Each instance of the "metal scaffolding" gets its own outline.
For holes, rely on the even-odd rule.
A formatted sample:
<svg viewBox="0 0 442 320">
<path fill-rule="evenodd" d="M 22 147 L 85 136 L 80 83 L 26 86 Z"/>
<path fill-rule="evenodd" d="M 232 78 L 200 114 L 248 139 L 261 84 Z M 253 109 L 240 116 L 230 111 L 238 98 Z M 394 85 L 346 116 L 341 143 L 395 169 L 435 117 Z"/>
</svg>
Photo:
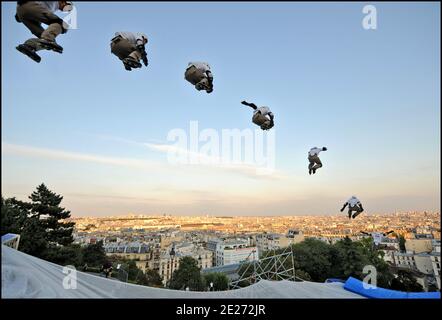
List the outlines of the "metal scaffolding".
<svg viewBox="0 0 442 320">
<path fill-rule="evenodd" d="M 293 253 L 291 247 L 286 247 L 282 253 L 276 254 L 272 251 L 268 251 L 265 256 L 257 260 L 250 259 L 251 254 L 255 255 L 255 251 L 251 252 L 245 261 L 239 267 L 239 278 L 230 282 L 229 289 L 236 289 L 253 284 L 261 280 L 275 280 L 273 281 L 284 280 L 294 281 L 298 280 L 303 281 L 303 279 L 296 277 L 295 267 Z"/>
</svg>

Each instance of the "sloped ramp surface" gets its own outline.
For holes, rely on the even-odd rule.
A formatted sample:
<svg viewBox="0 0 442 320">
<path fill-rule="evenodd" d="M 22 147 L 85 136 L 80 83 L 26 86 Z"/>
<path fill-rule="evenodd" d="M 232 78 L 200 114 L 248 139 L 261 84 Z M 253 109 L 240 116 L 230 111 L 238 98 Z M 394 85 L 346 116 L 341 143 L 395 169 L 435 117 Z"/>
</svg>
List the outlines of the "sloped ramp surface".
<svg viewBox="0 0 442 320">
<path fill-rule="evenodd" d="M 2 245 L 2 298 L 149 298 L 153 299 L 176 298 L 193 298 L 210 299 L 231 298 L 235 299 L 252 298 L 270 299 L 275 298 L 286 298 L 290 299 L 297 298 L 341 298 L 345 299 L 352 298 L 363 298 L 361 295 L 345 290 L 342 283 L 323 283 L 280 281 L 268 281 L 264 280 L 248 287 L 235 290 L 212 292 L 191 292 L 149 287 L 125 283 L 80 272 L 76 272 L 77 280 L 75 289 L 65 289 L 62 284 L 67 274 L 63 272 L 63 267 L 26 254 Z"/>
</svg>

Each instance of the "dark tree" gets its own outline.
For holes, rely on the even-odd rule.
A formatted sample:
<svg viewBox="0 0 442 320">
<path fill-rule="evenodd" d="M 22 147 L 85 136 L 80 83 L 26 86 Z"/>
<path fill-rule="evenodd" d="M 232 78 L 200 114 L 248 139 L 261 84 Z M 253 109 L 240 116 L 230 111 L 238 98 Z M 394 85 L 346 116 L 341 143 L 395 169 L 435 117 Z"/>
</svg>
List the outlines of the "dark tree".
<svg viewBox="0 0 442 320">
<path fill-rule="evenodd" d="M 135 261 L 133 260 L 127 260 L 125 264 L 124 265 L 125 269 L 128 273 L 128 279 L 133 282 L 138 283 L 139 281 L 143 281 L 143 278 L 144 274 L 141 269 L 138 268 Z"/>
<path fill-rule="evenodd" d="M 45 231 L 37 217 L 31 217 L 33 218 L 28 218 L 21 232 L 20 242 L 19 245 L 19 249 L 24 252 L 33 256 L 43 258 L 48 246 L 48 243 L 45 237 Z"/>
<path fill-rule="evenodd" d="M 333 263 L 340 277 L 346 279 L 351 276 L 356 278 L 363 279 L 363 270 L 364 266 L 369 265 L 369 260 L 367 256 L 363 254 L 363 248 L 361 244 L 357 242 L 353 242 L 350 238 L 347 237 L 342 240 L 338 241 L 334 246 L 337 251 L 337 256 Z"/>
<path fill-rule="evenodd" d="M 205 282 L 203 277 L 201 276 L 197 261 L 191 257 L 183 257 L 180 261 L 179 269 L 175 270 L 169 283 L 169 287 L 173 289 L 183 290 L 187 287 L 193 291 L 201 291 L 205 290 Z"/>
<path fill-rule="evenodd" d="M 405 252 L 406 250 L 405 244 L 406 240 L 403 235 L 399 235 L 399 239 L 398 237 L 399 243 L 399 247 L 401 251 L 401 252 Z"/>
<path fill-rule="evenodd" d="M 333 256 L 335 255 L 333 247 L 322 241 L 313 239 L 306 239 L 305 241 L 296 244 L 292 246 L 295 263 L 295 270 L 300 269 L 307 273 L 313 281 L 323 282 L 328 278 L 334 277 L 336 272 L 333 265 Z"/>
<path fill-rule="evenodd" d="M 73 241 L 73 228 L 75 224 L 74 222 L 67 222 L 63 220 L 70 218 L 70 211 L 68 211 L 64 208 L 60 206 L 63 197 L 51 191 L 43 184 L 38 186 L 36 191 L 31 194 L 30 198 L 31 202 L 30 211 L 31 217 L 38 217 L 46 231 L 46 238 L 50 244 L 61 245 L 70 245 Z"/>
<path fill-rule="evenodd" d="M 94 244 L 90 244 L 83 248 L 83 254 L 82 265 L 86 264 L 90 267 L 100 267 L 108 260 L 106 256 L 106 254 L 103 247 L 103 243 L 104 242 L 100 241 Z"/>
<path fill-rule="evenodd" d="M 306 281 L 310 281 L 312 280 L 309 274 L 306 272 L 300 269 L 296 269 L 295 271 L 296 279 L 297 277 L 296 281 L 300 279 Z"/>
<path fill-rule="evenodd" d="M 50 246 L 46 251 L 43 256 L 44 259 L 60 265 L 66 266 L 67 265 L 72 265 L 76 267 L 82 267 L 82 250 L 81 246 L 72 244 L 68 246 Z"/>
<path fill-rule="evenodd" d="M 18 200 L 16 198 L 2 199 L 2 233 L 7 232 L 20 234 L 20 239 L 19 250 L 38 257 L 52 261 L 77 261 L 78 257 L 78 248 L 65 249 L 61 251 L 61 246 L 66 246 L 72 244 L 73 240 L 72 234 L 75 223 L 64 221 L 70 217 L 70 212 L 59 206 L 63 197 L 52 192 L 43 183 L 36 188 L 38 189 L 29 196 L 30 202 Z"/>
<path fill-rule="evenodd" d="M 383 251 L 378 249 L 374 244 L 372 238 L 366 238 L 360 241 L 362 245 L 364 254 L 368 259 L 371 265 L 375 266 L 377 273 L 377 286 L 384 288 L 390 288 L 391 282 L 394 277 L 393 273 L 389 264 L 383 259 L 384 255 Z"/>
<path fill-rule="evenodd" d="M 208 273 L 204 275 L 205 281 L 207 286 L 209 290 L 218 291 L 228 290 L 229 281 L 227 277 L 224 273 L 218 272 L 214 272 L 212 273 Z M 213 284 L 213 288 L 209 288 L 211 283 Z"/>
<path fill-rule="evenodd" d="M 147 284 L 148 286 L 161 287 L 163 286 L 162 278 L 157 271 L 148 269 L 145 273 L 146 281 L 147 279 Z"/>
<path fill-rule="evenodd" d="M 162 279 L 158 272 L 154 270 L 149 269 L 141 276 L 140 276 L 137 282 L 138 284 L 147 286 L 156 287 L 163 287 Z"/>
<path fill-rule="evenodd" d="M 405 270 L 399 270 L 397 273 L 397 277 L 392 280 L 391 285 L 391 289 L 396 290 L 408 292 L 421 292 L 423 291 L 423 287 L 418 283 L 416 279 L 413 275 L 411 271 Z"/>
<path fill-rule="evenodd" d="M 23 209 L 15 204 L 15 198 L 7 199 L 5 200 L 2 196 L 1 201 L 1 235 L 9 233 L 20 234 L 27 218 L 27 211 Z"/>
</svg>

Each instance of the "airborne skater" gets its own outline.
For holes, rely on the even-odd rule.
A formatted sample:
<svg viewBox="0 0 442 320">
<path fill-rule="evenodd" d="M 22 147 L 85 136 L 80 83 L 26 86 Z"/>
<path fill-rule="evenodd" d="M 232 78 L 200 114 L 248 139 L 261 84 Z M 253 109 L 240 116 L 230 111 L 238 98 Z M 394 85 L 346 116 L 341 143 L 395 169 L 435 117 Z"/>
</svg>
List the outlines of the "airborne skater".
<svg viewBox="0 0 442 320">
<path fill-rule="evenodd" d="M 205 62 L 190 62 L 185 72 L 185 79 L 193 85 L 199 91 L 204 90 L 208 93 L 211 93 L 213 90 L 213 75 L 209 64 Z"/>
<path fill-rule="evenodd" d="M 257 107 L 254 103 L 249 103 L 245 101 L 240 102 L 244 105 L 251 107 L 254 111 L 253 115 L 252 122 L 259 126 L 263 130 L 268 130 L 274 127 L 274 116 L 270 109 L 266 106 Z"/>
<path fill-rule="evenodd" d="M 348 211 L 348 215 L 349 219 L 353 218 L 354 219 L 360 214 L 364 211 L 364 210 L 361 203 L 357 197 L 356 196 L 352 196 L 344 205 L 341 209 L 340 211 L 343 212 L 347 205 L 349 206 Z M 355 212 L 352 217 L 352 213 L 354 210 Z"/>
<path fill-rule="evenodd" d="M 41 61 L 41 58 L 36 52 L 43 49 L 50 50 L 60 53 L 63 53 L 63 48 L 54 41 L 58 35 L 63 34 L 67 32 L 67 26 L 62 19 L 55 14 L 57 10 L 70 12 L 73 8 L 72 2 L 68 1 L 18 1 L 15 18 L 17 22 L 24 24 L 37 38 L 30 38 L 24 43 L 17 46 L 16 49 L 38 63 Z M 41 24 L 45 24 L 49 26 L 45 30 Z"/>
<path fill-rule="evenodd" d="M 313 147 L 315 148 L 311 148 L 308 154 L 309 166 L 308 165 L 309 171 L 309 175 L 317 173 L 316 172 L 316 170 L 322 167 L 322 163 L 318 156 L 321 151 L 327 151 L 327 148 L 325 147 L 321 148 Z"/>
<path fill-rule="evenodd" d="M 147 52 L 146 54 L 145 45 L 147 44 L 148 40 L 147 36 L 143 33 L 121 32 L 116 32 L 115 37 L 111 39 L 111 53 L 115 55 L 122 61 L 124 66 L 126 70 L 130 71 L 134 68 L 142 68 L 140 61 L 141 59 L 146 67 L 148 66 Z"/>
</svg>

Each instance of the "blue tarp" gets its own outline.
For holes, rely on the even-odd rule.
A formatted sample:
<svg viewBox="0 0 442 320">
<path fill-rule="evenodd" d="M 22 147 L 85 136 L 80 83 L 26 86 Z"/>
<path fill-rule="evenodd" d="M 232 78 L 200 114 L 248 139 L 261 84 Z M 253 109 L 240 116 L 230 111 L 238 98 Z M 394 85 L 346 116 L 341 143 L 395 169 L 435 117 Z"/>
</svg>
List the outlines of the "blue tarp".
<svg viewBox="0 0 442 320">
<path fill-rule="evenodd" d="M 344 283 L 347 281 L 341 279 L 335 278 L 329 278 L 327 279 L 326 279 L 325 283 L 331 283 L 335 282 Z"/>
<path fill-rule="evenodd" d="M 441 299 L 441 295 L 440 292 L 423 292 L 411 293 L 386 289 L 381 288 L 372 286 L 368 288 L 364 288 L 364 283 L 361 281 L 352 277 L 351 277 L 345 282 L 344 289 L 356 293 L 368 298 L 383 299 Z"/>
</svg>

